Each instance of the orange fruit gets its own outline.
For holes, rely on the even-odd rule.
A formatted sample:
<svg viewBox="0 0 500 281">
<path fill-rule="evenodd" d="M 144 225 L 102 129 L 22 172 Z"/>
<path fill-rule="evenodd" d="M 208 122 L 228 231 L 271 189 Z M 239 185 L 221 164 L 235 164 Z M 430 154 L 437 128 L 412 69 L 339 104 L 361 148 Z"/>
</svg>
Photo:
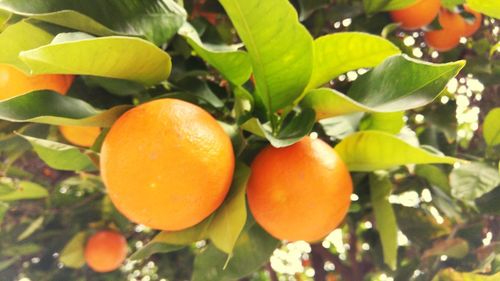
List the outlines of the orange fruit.
<svg viewBox="0 0 500 281">
<path fill-rule="evenodd" d="M 93 270 L 97 272 L 109 272 L 118 269 L 125 259 L 127 254 L 127 243 L 125 237 L 119 233 L 114 231 L 105 230 L 96 233 L 89 238 L 86 244 L 84 254 L 85 260 L 88 266 Z"/>
<path fill-rule="evenodd" d="M 418 29 L 431 23 L 437 15 L 439 11 L 440 7 L 440 0 L 418 0 L 416 3 L 408 7 L 398 10 L 391 11 L 390 14 L 394 22 L 400 22 L 403 29 L 412 30 Z"/>
<path fill-rule="evenodd" d="M 229 190 L 234 170 L 234 156 L 231 141 L 223 129 L 211 115 L 199 107 L 186 102 L 174 99 L 160 99 L 143 104 L 128 111 L 115 122 L 104 141 L 100 158 L 101 174 L 111 200 L 120 211 L 131 220 L 155 229 L 168 230 L 178 230 L 190 227 L 202 221 L 220 206 Z"/>
<path fill-rule="evenodd" d="M 290 146 L 282 148 L 267 147 L 260 152 L 252 163 L 250 176 L 247 188 L 247 194 L 249 207 L 257 222 L 269 233 L 279 239 L 291 241 L 302 240 L 313 242 L 323 238 L 336 228 L 344 218 L 350 205 L 350 197 L 353 188 L 351 177 L 346 166 L 335 151 L 322 140 L 306 137 L 300 141 Z"/>
<path fill-rule="evenodd" d="M 64 95 L 70 87 L 75 77 L 71 75 L 55 75 L 57 74 L 38 75 L 30 76 L 19 70 L 13 66 L 5 64 L 0 64 L 0 100 L 7 99 L 37 90 L 52 90 Z"/>
<path fill-rule="evenodd" d="M 468 23 L 470 22 L 465 21 L 465 29 L 464 36 L 468 37 L 473 35 L 481 26 L 482 20 L 482 14 L 475 11 L 471 9 L 468 6 L 464 6 L 465 10 L 473 15 L 474 15 L 475 19 L 473 23 Z"/>
<path fill-rule="evenodd" d="M 465 22 L 463 18 L 458 14 L 450 12 L 446 9 L 442 9 L 439 14 L 438 20 L 442 28 L 443 29 L 427 32 L 424 35 L 424 39 L 427 44 L 431 47 L 439 51 L 446 51 L 450 50 L 454 48 L 459 44 L 461 36 L 465 33 Z"/>
<path fill-rule="evenodd" d="M 101 132 L 101 129 L 98 127 L 93 127 L 71 126 L 59 126 L 59 130 L 66 140 L 72 144 L 84 147 L 88 147 L 92 146 L 97 138 Z"/>
</svg>

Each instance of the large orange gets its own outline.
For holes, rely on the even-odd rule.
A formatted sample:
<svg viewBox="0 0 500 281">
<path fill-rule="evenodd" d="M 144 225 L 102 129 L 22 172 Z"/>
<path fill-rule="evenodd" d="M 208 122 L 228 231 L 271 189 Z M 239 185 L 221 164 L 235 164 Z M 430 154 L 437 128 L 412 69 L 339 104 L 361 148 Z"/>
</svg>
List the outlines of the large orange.
<svg viewBox="0 0 500 281">
<path fill-rule="evenodd" d="M 289 147 L 281 148 L 276 148 L 269 146 L 261 151 L 254 160 L 251 167 L 251 174 L 248 184 L 247 194 L 250 209 L 256 220 L 264 229 L 277 238 L 290 241 L 303 240 L 313 242 L 323 238 L 338 226 L 344 218 L 350 205 L 350 196 L 352 192 L 352 181 L 347 168 L 336 152 L 327 144 L 321 140 L 307 137 Z"/>
<path fill-rule="evenodd" d="M 120 267 L 127 255 L 127 243 L 125 237 L 119 233 L 114 231 L 105 230 L 96 233 L 90 237 L 86 244 L 84 253 L 85 261 L 90 268 L 97 272 L 108 272 L 113 271 Z"/>
<path fill-rule="evenodd" d="M 390 12 L 393 21 L 401 23 L 401 27 L 408 30 L 413 30 L 418 29 L 431 23 L 437 15 L 439 11 L 440 7 L 440 0 L 417 0 L 416 3 L 408 7 L 399 10 L 395 10 Z"/>
<path fill-rule="evenodd" d="M 131 220 L 155 229 L 168 230 L 180 230 L 197 224 L 211 214 L 223 201 L 231 184 L 234 168 L 234 158 L 231 140 L 223 129 L 211 115 L 199 107 L 186 102 L 174 99 L 160 99 L 141 105 L 127 112 L 118 119 L 112 127 L 103 144 L 100 159 L 101 173 L 111 200 L 122 213 Z"/>
<path fill-rule="evenodd" d="M 64 95 L 70 87 L 75 77 L 71 75 L 58 75 L 54 74 L 46 75 L 38 75 L 30 76 L 10 65 L 4 64 L 0 64 L 0 100 L 6 99 L 21 95 L 32 91 L 41 90 L 52 90 Z"/>
<path fill-rule="evenodd" d="M 467 6 L 465 5 L 464 7 L 467 12 L 471 13 L 474 17 L 474 22 L 470 23 L 469 22 L 465 22 L 465 29 L 464 36 L 468 37 L 473 35 L 481 26 L 482 20 L 482 14 L 475 11 L 471 9 Z"/>
<path fill-rule="evenodd" d="M 439 51 L 446 51 L 450 50 L 454 48 L 459 44 L 461 36 L 463 36 L 465 32 L 466 28 L 466 24 L 463 18 L 459 14 L 451 12 L 445 9 L 442 9 L 439 14 L 439 18 L 438 19 L 442 29 L 428 32 L 424 33 L 424 39 L 427 44 L 431 47 Z"/>
<path fill-rule="evenodd" d="M 92 127 L 70 126 L 60 126 L 59 129 L 61 133 L 67 141 L 75 145 L 84 147 L 88 147 L 92 146 L 102 130 L 98 127 Z"/>
</svg>

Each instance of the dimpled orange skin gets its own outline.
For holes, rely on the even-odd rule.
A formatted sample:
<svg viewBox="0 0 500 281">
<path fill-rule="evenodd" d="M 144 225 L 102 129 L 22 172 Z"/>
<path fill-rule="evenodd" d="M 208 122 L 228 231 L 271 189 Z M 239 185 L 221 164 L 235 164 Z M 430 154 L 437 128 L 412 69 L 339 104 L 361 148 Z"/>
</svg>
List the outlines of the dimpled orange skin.
<svg viewBox="0 0 500 281">
<path fill-rule="evenodd" d="M 441 30 L 437 30 L 424 33 L 424 39 L 427 44 L 431 47 L 439 51 L 448 51 L 454 48 L 459 44 L 461 36 L 465 33 L 466 28 L 464 19 L 458 14 L 449 12 L 443 8 L 439 14 L 439 22 L 442 28 Z"/>
<path fill-rule="evenodd" d="M 401 23 L 401 26 L 403 29 L 412 30 L 418 29 L 431 23 L 437 15 L 439 11 L 440 7 L 440 0 L 419 0 L 413 5 L 399 10 L 395 10 L 390 12 L 393 21 Z"/>
<path fill-rule="evenodd" d="M 127 112 L 118 119 L 112 127 L 103 144 L 100 159 L 101 173 L 109 195 L 112 201 L 121 212 L 132 221 L 157 229 L 166 230 L 181 230 L 199 223 L 217 209 L 223 201 L 230 187 L 234 170 L 234 158 L 231 140 L 214 118 L 207 112 L 195 105 L 175 99 L 160 99 L 141 105 Z"/>
<path fill-rule="evenodd" d="M 465 22 L 465 29 L 464 36 L 468 37 L 473 35 L 481 26 L 482 20 L 482 14 L 475 11 L 471 9 L 468 6 L 464 5 L 465 10 L 473 15 L 474 15 L 475 19 L 473 23 L 471 23 Z"/>
<path fill-rule="evenodd" d="M 257 222 L 268 232 L 278 239 L 291 241 L 304 240 L 312 243 L 323 238 L 336 228 L 343 220 L 350 205 L 350 196 L 352 192 L 352 181 L 347 168 L 336 152 L 322 140 L 307 137 L 289 147 L 281 148 L 267 147 L 260 152 L 252 163 L 251 172 L 247 188 L 247 195 L 250 209 Z"/>
<path fill-rule="evenodd" d="M 127 243 L 125 237 L 119 233 L 114 231 L 105 230 L 98 232 L 90 237 L 85 247 L 84 255 L 87 265 L 93 270 L 97 272 L 109 272 L 118 269 L 125 259 L 127 254 Z"/>
<path fill-rule="evenodd" d="M 84 147 L 88 147 L 92 146 L 97 138 L 101 132 L 101 129 L 98 127 L 92 127 L 70 126 L 59 126 L 59 130 L 65 139 L 70 143 L 75 145 Z"/>
<path fill-rule="evenodd" d="M 39 75 L 29 76 L 12 66 L 4 64 L 0 64 L 0 100 L 7 99 L 34 91 L 39 90 L 52 90 L 58 93 L 65 95 L 69 89 L 75 77 L 71 75 L 57 75 L 53 74 L 47 75 Z"/>
</svg>

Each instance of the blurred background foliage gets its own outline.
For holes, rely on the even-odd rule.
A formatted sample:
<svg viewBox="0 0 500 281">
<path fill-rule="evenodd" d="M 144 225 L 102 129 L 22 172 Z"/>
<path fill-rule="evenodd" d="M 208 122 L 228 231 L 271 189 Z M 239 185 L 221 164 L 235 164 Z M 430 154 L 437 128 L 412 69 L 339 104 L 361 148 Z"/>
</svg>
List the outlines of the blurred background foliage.
<svg viewBox="0 0 500 281">
<path fill-rule="evenodd" d="M 384 36 L 409 56 L 431 62 L 441 63 L 465 59 L 467 64 L 457 77 L 450 81 L 445 91 L 429 106 L 401 113 L 359 113 L 325 119 L 314 125 L 314 132 L 334 145 L 351 133 L 367 129 L 385 131 L 444 154 L 468 160 L 470 164 L 442 165 L 407 165 L 375 175 L 361 172 L 352 173 L 355 186 L 351 209 L 343 225 L 318 244 L 276 242 L 256 226 L 251 226 L 249 239 L 259 239 L 241 247 L 233 259 L 241 264 L 230 275 L 211 278 L 207 274 L 217 265 L 210 262 L 220 258 L 220 254 L 208 247 L 210 241 L 202 240 L 188 246 L 152 250 L 159 253 L 143 259 L 128 260 L 120 270 L 107 274 L 97 274 L 81 264 L 80 246 L 86 235 L 104 227 L 113 227 L 125 234 L 132 254 L 143 248 L 158 232 L 131 223 L 116 211 L 105 194 L 103 184 L 94 169 L 76 172 L 51 169 L 37 155 L 28 141 L 12 132 L 53 140 L 62 140 L 56 127 L 42 124 L 0 122 L 0 280 L 52 280 L 235 280 L 420 280 L 500 280 L 500 180 L 498 163 L 500 159 L 500 52 L 496 52 L 500 29 L 499 21 L 485 15 L 482 26 L 474 36 L 462 39 L 459 47 L 442 54 L 426 46 L 421 31 L 403 31 L 393 24 L 388 13 L 368 0 L 292 0 L 302 22 L 314 37 L 345 31 L 358 31 Z M 0 5 L 0 25 L 2 30 L 23 20 L 46 30 L 79 30 L 98 36 L 125 34 L 145 38 L 168 52 L 174 61 L 169 81 L 150 87 L 120 80 L 78 76 L 68 95 L 100 108 L 110 108 L 116 105 L 132 104 L 158 97 L 173 97 L 187 100 L 200 105 L 222 121 L 233 122 L 230 111 L 236 101 L 227 92 L 227 81 L 195 55 L 184 37 L 176 34 L 186 17 L 200 35 L 202 41 L 213 45 L 238 43 L 233 27 L 218 1 L 180 0 L 186 12 L 168 1 L 88 1 L 1 0 Z M 345 91 L 366 69 L 347 72 L 329 83 L 332 88 Z M 384 254 L 386 231 L 391 232 L 391 216 L 395 217 L 397 232 L 391 238 L 398 254 L 389 262 Z M 61 18 L 71 16 L 67 9 L 77 11 L 89 17 L 61 25 Z M 263 145 L 263 141 L 251 143 L 242 158 L 251 159 Z M 461 0 L 447 0 L 447 5 L 463 4 Z M 30 191 L 15 195 L 18 188 Z"/>
</svg>

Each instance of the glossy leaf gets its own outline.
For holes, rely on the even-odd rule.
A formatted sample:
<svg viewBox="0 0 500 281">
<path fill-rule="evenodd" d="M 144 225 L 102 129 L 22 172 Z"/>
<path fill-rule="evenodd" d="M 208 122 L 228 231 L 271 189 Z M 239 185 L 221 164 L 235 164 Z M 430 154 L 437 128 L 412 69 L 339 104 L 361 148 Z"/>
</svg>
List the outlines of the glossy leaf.
<svg viewBox="0 0 500 281">
<path fill-rule="evenodd" d="M 395 215 L 391 204 L 388 198 L 392 191 L 393 187 L 387 173 L 375 173 L 370 175 L 370 191 L 371 201 L 375 218 L 376 227 L 379 233 L 382 244 L 384 261 L 391 269 L 395 270 L 397 263 L 397 254 L 398 244 L 397 233 L 398 229 Z"/>
<path fill-rule="evenodd" d="M 204 44 L 199 37 L 196 31 L 193 27 L 186 23 L 178 32 L 186 39 L 188 43 L 198 55 L 215 68 L 229 81 L 236 85 L 241 85 L 247 81 L 250 77 L 252 70 L 250 59 L 247 53 L 239 50 L 242 46 L 241 44 L 231 45 L 220 45 Z"/>
<path fill-rule="evenodd" d="M 467 5 L 473 10 L 489 16 L 498 19 L 500 19 L 500 1 L 498 0 L 491 0 L 487 1 L 481 0 L 466 0 Z"/>
<path fill-rule="evenodd" d="M 274 250 L 278 245 L 278 241 L 268 234 L 261 228 L 257 224 L 253 223 L 254 224 L 246 229 L 237 240 L 231 259 L 227 262 L 227 254 L 210 245 L 202 252 L 196 256 L 194 266 L 192 281 L 218 281 L 235 280 L 247 276 L 262 266 L 267 261 Z"/>
<path fill-rule="evenodd" d="M 491 110 L 486 117 L 483 124 L 483 135 L 486 142 L 489 146 L 494 146 L 500 144 L 500 108 L 496 108 L 492 110 Z"/>
<path fill-rule="evenodd" d="M 183 23 L 186 17 L 186 11 L 172 0 L 148 0 L 144 1 L 136 0 L 109 1 L 91 0 L 82 2 L 71 0 L 0 0 L 0 9 L 4 9 L 16 14 L 26 16 L 47 22 L 101 36 L 108 36 L 116 33 L 143 36 L 158 44 L 163 44 L 169 40 Z"/>
<path fill-rule="evenodd" d="M 286 0 L 267 1 L 251 0 L 244 1 L 234 0 L 221 0 L 220 2 L 225 9 L 250 55 L 256 86 L 256 94 L 258 101 L 266 107 L 268 111 L 273 112 L 290 105 L 302 92 L 309 80 L 312 68 L 313 40 L 306 28 L 299 23 L 297 14 L 293 6 Z M 276 19 L 280 19 L 280 25 L 276 24 Z"/>
<path fill-rule="evenodd" d="M 397 10 L 405 8 L 414 4 L 418 1 L 416 0 L 363 0 L 364 8 L 365 6 L 365 11 L 370 14 L 373 13 L 382 11 L 386 11 Z"/>
<path fill-rule="evenodd" d="M 94 152 L 88 151 L 84 152 L 79 148 L 74 146 L 56 142 L 48 140 L 35 138 L 27 136 L 21 136 L 30 142 L 38 156 L 49 166 L 54 169 L 72 171 L 95 171 L 97 168 L 92 160 L 91 161 L 90 155 L 96 156 Z"/>
<path fill-rule="evenodd" d="M 357 112 L 392 112 L 403 111 L 420 107 L 432 102 L 446 86 L 449 80 L 455 76 L 464 65 L 464 61 L 444 64 L 433 64 L 415 60 L 402 55 L 390 57 L 372 70 L 358 78 L 353 84 L 347 96 L 335 90 L 327 88 L 322 88 L 309 91 L 302 101 L 302 106 L 313 108 L 316 112 L 318 119 L 332 117 Z"/>
<path fill-rule="evenodd" d="M 59 261 L 67 267 L 72 268 L 81 268 L 85 264 L 84 253 L 84 248 L 87 236 L 86 232 L 79 232 L 65 245 L 60 254 Z"/>
<path fill-rule="evenodd" d="M 377 131 L 363 131 L 351 135 L 341 141 L 335 148 L 348 167 L 352 171 L 372 171 L 392 168 L 401 165 L 412 164 L 439 163 L 453 164 L 462 160 L 454 158 L 435 154 L 414 146 L 388 133 Z"/>
<path fill-rule="evenodd" d="M 449 181 L 448 175 L 444 173 L 441 169 L 433 165 L 417 165 L 415 168 L 415 174 L 426 179 L 430 184 L 435 186 L 439 188 L 445 192 L 445 193 L 450 194 L 451 188 Z"/>
<path fill-rule="evenodd" d="M 393 43 L 381 37 L 365 33 L 357 32 L 343 32 L 323 36 L 318 38 L 314 42 L 314 60 L 312 74 L 307 88 L 312 89 L 322 85 L 342 74 L 349 71 L 376 66 L 388 57 L 397 54 L 401 52 Z"/>
<path fill-rule="evenodd" d="M 6 100 L 0 101 L 0 120 L 4 120 L 12 122 L 31 122 L 58 125 L 64 125 L 110 127 L 118 117 L 130 108 L 130 106 L 124 105 L 117 106 L 105 111 L 97 110 L 87 103 L 81 100 L 65 96 L 49 91 L 38 91 L 23 95 Z"/>
<path fill-rule="evenodd" d="M 167 79 L 171 69 L 171 63 L 170 56 L 150 42 L 138 38 L 113 36 L 108 37 L 74 40 L 63 42 L 59 40 L 48 45 L 20 53 L 20 59 L 28 65 L 34 74 L 58 73 L 67 74 L 90 75 L 129 80 L 147 84 L 155 84 Z"/>
<path fill-rule="evenodd" d="M 500 184 L 500 175 L 496 169 L 484 163 L 474 162 L 473 163 L 465 164 L 453 169 L 450 175 L 451 194 L 456 198 L 463 200 L 470 201 L 480 197 L 486 193 L 488 193 Z"/>
<path fill-rule="evenodd" d="M 231 254 L 234 246 L 244 226 L 247 219 L 247 214 L 245 197 L 247 181 L 250 174 L 250 168 L 243 164 L 238 164 L 235 169 L 235 173 L 231 190 L 222 206 L 217 210 L 208 228 L 208 236 L 218 248 L 226 253 Z"/>
<path fill-rule="evenodd" d="M 25 63 L 20 60 L 18 56 L 21 51 L 23 51 L 39 47 L 50 43 L 54 36 L 42 29 L 24 21 L 21 21 L 17 23 L 9 26 L 0 34 L 0 57 L 0 63 L 4 63 L 13 65 L 29 74 L 30 70 Z"/>
<path fill-rule="evenodd" d="M 465 61 L 460 61 L 443 64 L 433 64 L 409 58 L 405 54 L 388 58 L 382 63 L 356 80 L 348 91 L 348 96 L 368 107 L 375 108 L 379 111 L 386 112 L 400 111 L 419 107 L 428 104 L 442 92 L 451 78 L 455 77 L 465 64 Z"/>
<path fill-rule="evenodd" d="M 47 190 L 43 187 L 35 183 L 27 181 L 21 181 L 17 182 L 7 178 L 0 178 L 0 201 L 12 201 L 32 199 L 37 199 L 44 198 L 48 196 Z"/>
</svg>

